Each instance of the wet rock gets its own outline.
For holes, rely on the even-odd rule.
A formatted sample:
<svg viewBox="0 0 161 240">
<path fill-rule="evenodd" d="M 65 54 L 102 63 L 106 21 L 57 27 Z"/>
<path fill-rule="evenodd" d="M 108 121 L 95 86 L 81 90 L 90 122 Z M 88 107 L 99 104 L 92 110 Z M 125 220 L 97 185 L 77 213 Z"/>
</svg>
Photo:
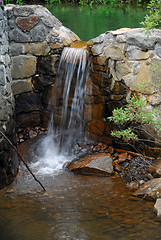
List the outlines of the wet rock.
<svg viewBox="0 0 161 240">
<path fill-rule="evenodd" d="M 156 202 L 154 206 L 154 211 L 157 215 L 157 217 L 160 221 L 161 219 L 161 198 L 158 198 L 156 201 Z"/>
<path fill-rule="evenodd" d="M 127 184 L 127 187 L 131 190 L 137 190 L 139 186 L 137 182 L 131 182 Z"/>
<path fill-rule="evenodd" d="M 145 182 L 150 180 L 154 177 L 149 173 L 148 174 L 148 170 L 152 160 L 144 157 L 142 156 L 136 156 L 136 154 L 131 152 L 130 153 L 130 154 L 125 152 L 120 154 L 117 151 L 114 155 L 114 159 L 113 164 L 115 172 L 116 170 L 120 175 L 120 176 L 126 179 L 129 183 L 131 182 L 135 182 L 139 183 L 139 181 L 145 181 Z M 118 150 L 120 149 L 116 149 L 116 151 Z M 133 155 L 135 156 L 132 156 Z"/>
<path fill-rule="evenodd" d="M 40 112 L 36 111 L 32 111 L 34 112 L 24 113 L 18 114 L 16 121 L 17 119 L 17 126 L 20 127 L 28 127 L 32 126 L 33 127 L 37 126 L 41 124 L 41 119 Z"/>
<path fill-rule="evenodd" d="M 117 161 L 118 163 L 126 161 L 128 159 L 128 155 L 126 151 L 125 153 L 117 154 L 118 160 Z M 115 155 L 116 155 L 116 154 L 115 153 Z"/>
<path fill-rule="evenodd" d="M 56 74 L 57 66 L 58 68 L 59 55 L 51 55 L 53 56 L 48 56 L 40 59 L 38 63 L 37 70 L 38 73 L 41 74 L 49 76 L 49 75 L 51 76 L 55 76 Z"/>
<path fill-rule="evenodd" d="M 25 112 L 40 111 L 41 109 L 41 101 L 38 94 L 33 92 L 28 92 L 30 93 L 22 93 L 22 94 L 17 96 L 16 99 L 16 114 L 24 113 Z"/>
<path fill-rule="evenodd" d="M 153 163 L 149 169 L 149 172 L 155 177 L 161 177 L 161 160 L 158 160 L 154 162 Z"/>
<path fill-rule="evenodd" d="M 29 135 L 30 139 L 32 139 L 36 137 L 37 135 L 37 133 L 35 131 L 31 130 L 30 129 Z"/>
<path fill-rule="evenodd" d="M 95 134 L 99 136 L 102 136 L 104 132 L 105 128 L 105 121 L 101 119 L 101 120 L 94 119 L 94 120 L 89 123 L 88 124 L 88 132 L 92 134 Z"/>
<path fill-rule="evenodd" d="M 87 175 L 106 176 L 111 175 L 113 172 L 112 157 L 104 153 L 98 153 L 100 154 L 92 155 L 88 155 L 83 158 L 80 159 L 80 160 L 72 162 L 67 166 L 68 170 L 73 172 L 82 174 Z"/>
<path fill-rule="evenodd" d="M 111 146 L 109 146 L 107 150 L 112 156 L 115 152 L 115 148 Z"/>
<path fill-rule="evenodd" d="M 137 196 L 147 199 L 154 199 L 161 198 L 161 178 L 155 178 L 157 179 L 153 179 L 147 182 L 140 187 L 141 188 L 137 190 L 134 194 L 136 196 Z"/>
</svg>

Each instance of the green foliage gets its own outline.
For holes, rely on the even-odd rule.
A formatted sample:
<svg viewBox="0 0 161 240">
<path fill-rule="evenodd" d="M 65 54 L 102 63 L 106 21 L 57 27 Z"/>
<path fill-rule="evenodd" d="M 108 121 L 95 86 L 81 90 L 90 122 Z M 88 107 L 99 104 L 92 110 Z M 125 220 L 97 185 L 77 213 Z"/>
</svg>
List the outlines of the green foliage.
<svg viewBox="0 0 161 240">
<path fill-rule="evenodd" d="M 112 131 L 111 130 L 111 135 L 114 137 L 120 138 L 124 138 L 125 140 L 125 137 L 127 141 L 134 140 L 138 140 L 138 139 L 137 135 L 133 132 L 131 128 L 130 127 L 124 130 Z"/>
<path fill-rule="evenodd" d="M 150 2 L 147 6 L 148 13 L 147 14 L 145 17 L 145 21 L 140 23 L 144 26 L 144 28 L 148 30 L 159 27 L 161 26 L 161 0 L 150 0 Z"/>
<path fill-rule="evenodd" d="M 155 110 L 148 109 L 147 106 L 146 99 L 138 99 L 135 95 L 133 96 L 132 96 L 129 102 L 124 108 L 122 107 L 118 109 L 118 108 L 113 110 L 112 116 L 108 118 L 109 120 L 114 122 L 120 129 L 121 130 L 116 130 L 111 132 L 111 135 L 116 137 L 119 138 L 123 138 L 127 140 L 128 141 L 133 140 L 137 140 L 138 136 L 136 135 L 135 128 L 139 125 L 148 124 L 152 126 L 154 126 L 158 128 L 158 130 L 161 130 L 161 126 L 160 121 L 158 117 L 159 115 L 157 111 Z"/>
<path fill-rule="evenodd" d="M 25 3 L 21 0 L 11 1 L 13 0 L 7 0 L 7 4 L 8 3 L 14 2 L 15 4 L 22 5 Z"/>
</svg>

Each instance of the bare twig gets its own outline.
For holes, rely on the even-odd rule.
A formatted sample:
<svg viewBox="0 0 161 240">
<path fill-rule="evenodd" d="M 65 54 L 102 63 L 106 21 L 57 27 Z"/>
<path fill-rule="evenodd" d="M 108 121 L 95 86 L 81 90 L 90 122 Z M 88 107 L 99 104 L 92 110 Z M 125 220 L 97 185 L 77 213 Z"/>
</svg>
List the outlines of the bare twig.
<svg viewBox="0 0 161 240">
<path fill-rule="evenodd" d="M 21 155 L 18 151 L 17 149 L 8 138 L 1 130 L 0 133 L 7 141 L 17 154 L 20 159 L 26 167 L 32 176 L 33 176 L 34 180 L 38 182 L 43 189 L 45 192 L 46 190 L 45 188 L 42 184 L 36 177 L 32 172 L 27 164 Z"/>
</svg>

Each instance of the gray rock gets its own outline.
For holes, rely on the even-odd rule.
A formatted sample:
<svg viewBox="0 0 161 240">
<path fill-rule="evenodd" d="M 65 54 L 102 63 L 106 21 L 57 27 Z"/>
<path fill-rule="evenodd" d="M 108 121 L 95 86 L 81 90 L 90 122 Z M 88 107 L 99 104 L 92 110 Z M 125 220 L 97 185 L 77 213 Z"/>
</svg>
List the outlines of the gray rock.
<svg viewBox="0 0 161 240">
<path fill-rule="evenodd" d="M 134 63 L 133 68 L 133 74 L 136 75 L 137 75 L 140 69 L 141 65 L 142 64 L 138 61 L 139 62 Z"/>
<path fill-rule="evenodd" d="M 8 22 L 9 27 L 12 29 L 16 28 L 15 27 L 15 20 L 14 19 L 10 19 Z"/>
<path fill-rule="evenodd" d="M 25 92 L 29 92 L 32 91 L 33 88 L 32 85 L 31 79 L 26 79 L 22 80 L 18 80 L 12 81 L 12 91 L 14 95 L 17 95 Z"/>
<path fill-rule="evenodd" d="M 135 196 L 139 196 L 144 198 L 147 199 L 154 199 L 161 198 L 161 178 L 155 178 L 157 179 L 153 179 L 147 182 L 140 187 L 141 188 L 137 190 L 134 194 Z"/>
<path fill-rule="evenodd" d="M 103 42 L 106 35 L 104 34 L 102 34 L 97 37 L 91 40 L 93 44 L 99 44 Z"/>
<path fill-rule="evenodd" d="M 156 201 L 156 202 L 154 206 L 154 211 L 157 215 L 157 217 L 160 221 L 161 219 L 161 198 L 158 198 Z"/>
<path fill-rule="evenodd" d="M 0 85 L 6 86 L 5 85 L 7 81 L 6 78 L 6 73 L 5 66 L 4 65 L 0 65 Z"/>
<path fill-rule="evenodd" d="M 4 54 L 8 53 L 8 44 L 9 46 L 8 41 L 7 34 L 4 33 L 2 37 L 1 44 L 2 42 L 1 55 L 6 55 Z"/>
<path fill-rule="evenodd" d="M 37 25 L 37 26 L 33 28 L 30 32 L 31 32 L 31 37 L 32 41 L 37 42 L 41 42 L 46 40 L 46 37 L 48 32 L 44 25 Z"/>
<path fill-rule="evenodd" d="M 155 47 L 155 49 L 157 56 L 161 58 L 161 43 L 157 43 Z"/>
<path fill-rule="evenodd" d="M 15 16 L 27 17 L 28 16 L 32 14 L 34 14 L 34 10 L 32 6 L 14 6 L 13 8 L 13 12 Z"/>
<path fill-rule="evenodd" d="M 0 19 L 1 21 L 4 17 L 4 14 L 1 7 L 0 8 Z"/>
<path fill-rule="evenodd" d="M 149 167 L 149 172 L 155 177 L 161 177 L 161 160 L 157 159 L 159 160 L 154 161 L 150 168 Z"/>
<path fill-rule="evenodd" d="M 154 49 L 155 44 L 156 40 L 156 37 L 152 34 L 148 34 L 143 30 L 133 30 L 135 31 L 130 31 L 126 33 L 126 35 L 127 43 L 132 45 L 137 46 L 143 49 Z"/>
<path fill-rule="evenodd" d="M 160 221 L 161 219 L 161 198 L 158 198 L 156 201 L 156 202 L 154 206 L 154 211 L 157 215 L 157 217 Z"/>
<path fill-rule="evenodd" d="M 137 48 L 139 47 L 132 46 L 128 46 L 127 50 L 125 51 L 127 51 L 129 60 L 143 60 L 148 59 L 150 55 L 148 51 L 142 51 L 144 50 Z"/>
<path fill-rule="evenodd" d="M 28 55 L 21 55 L 17 56 L 11 58 L 12 62 L 11 73 L 13 79 L 19 79 L 28 78 L 36 73 L 36 64 L 37 62 L 36 57 Z"/>
<path fill-rule="evenodd" d="M 25 52 L 25 45 L 24 45 L 20 43 L 11 43 L 9 46 L 9 52 L 10 56 L 17 56 L 21 54 L 24 54 Z"/>
<path fill-rule="evenodd" d="M 16 42 L 21 43 L 29 42 L 30 40 L 30 36 L 28 34 L 24 33 L 18 29 L 14 29 L 10 31 L 9 32 L 9 40 L 12 41 Z"/>
<path fill-rule="evenodd" d="M 0 63 L 4 64 L 7 68 L 8 67 L 10 63 L 10 58 L 8 54 L 4 54 L 6 55 L 0 55 Z"/>
<path fill-rule="evenodd" d="M 1 37 L 4 32 L 4 21 L 2 19 L 0 22 L 0 35 Z"/>
<path fill-rule="evenodd" d="M 45 25 L 48 27 L 52 28 L 53 27 L 61 27 L 62 25 L 62 24 L 55 16 L 51 15 L 47 16 L 49 17 L 42 17 L 42 21 L 44 24 Z"/>
<path fill-rule="evenodd" d="M 13 102 L 7 101 L 11 99 L 9 98 L 4 98 L 0 93 L 0 121 L 7 121 L 10 115 L 11 117 L 13 114 L 12 103 Z"/>
<path fill-rule="evenodd" d="M 46 41 L 44 42 L 38 43 L 34 43 L 26 44 L 25 48 L 26 52 L 27 52 L 33 55 L 39 56 L 43 55 L 43 56 L 48 54 L 50 52 L 50 48 Z"/>
</svg>

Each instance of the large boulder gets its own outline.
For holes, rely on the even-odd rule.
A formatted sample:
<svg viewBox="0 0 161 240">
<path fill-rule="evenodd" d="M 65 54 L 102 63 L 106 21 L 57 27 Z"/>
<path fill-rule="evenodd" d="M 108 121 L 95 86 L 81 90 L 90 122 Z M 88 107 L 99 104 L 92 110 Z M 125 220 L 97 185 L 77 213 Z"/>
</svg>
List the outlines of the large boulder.
<svg viewBox="0 0 161 240">
<path fill-rule="evenodd" d="M 154 199 L 161 198 L 161 178 L 155 178 L 157 179 L 153 179 L 143 184 L 134 194 L 136 196 L 137 196 L 147 199 L 152 199 L 152 200 Z"/>
<path fill-rule="evenodd" d="M 112 174 L 113 172 L 112 158 L 110 154 L 100 153 L 98 154 L 88 155 L 82 158 L 77 161 L 74 161 L 68 164 L 67 167 L 68 170 L 74 172 L 74 173 L 78 173 L 86 175 L 106 176 L 108 176 Z"/>
</svg>

